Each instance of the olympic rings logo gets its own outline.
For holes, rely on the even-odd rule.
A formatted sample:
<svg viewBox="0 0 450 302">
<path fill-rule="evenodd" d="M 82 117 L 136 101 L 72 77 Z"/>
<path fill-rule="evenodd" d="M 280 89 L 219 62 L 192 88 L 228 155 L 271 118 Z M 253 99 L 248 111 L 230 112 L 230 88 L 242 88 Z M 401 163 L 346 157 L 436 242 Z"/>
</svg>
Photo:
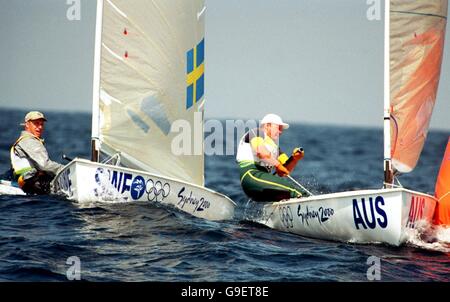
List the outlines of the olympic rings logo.
<svg viewBox="0 0 450 302">
<path fill-rule="evenodd" d="M 293 228 L 293 215 L 290 207 L 288 206 L 283 206 L 279 208 L 280 219 L 284 227 L 290 229 L 288 228 Z"/>
<path fill-rule="evenodd" d="M 146 189 L 147 197 L 149 201 L 153 201 L 160 202 L 168 196 L 170 192 L 170 187 L 169 183 L 164 183 L 164 184 L 160 181 L 156 181 L 155 183 L 152 179 L 148 179 L 146 183 Z"/>
</svg>

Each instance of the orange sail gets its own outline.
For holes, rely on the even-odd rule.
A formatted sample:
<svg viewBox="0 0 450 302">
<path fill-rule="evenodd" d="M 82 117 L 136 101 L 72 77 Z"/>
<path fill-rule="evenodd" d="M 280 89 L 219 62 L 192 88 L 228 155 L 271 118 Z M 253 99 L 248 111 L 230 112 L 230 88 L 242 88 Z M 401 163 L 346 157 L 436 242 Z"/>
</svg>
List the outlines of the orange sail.
<svg viewBox="0 0 450 302">
<path fill-rule="evenodd" d="M 390 91 L 391 107 L 391 151 L 392 161 L 395 169 L 403 173 L 411 172 L 416 165 L 425 142 L 438 88 L 443 54 L 448 4 L 448 0 L 418 1 L 391 0 L 390 16 L 390 77 L 391 87 Z"/>
<path fill-rule="evenodd" d="M 436 184 L 435 193 L 436 197 L 439 201 L 435 210 L 434 223 L 437 225 L 443 225 L 450 226 L 450 136 L 447 145 L 445 154 L 441 165 Z"/>
</svg>

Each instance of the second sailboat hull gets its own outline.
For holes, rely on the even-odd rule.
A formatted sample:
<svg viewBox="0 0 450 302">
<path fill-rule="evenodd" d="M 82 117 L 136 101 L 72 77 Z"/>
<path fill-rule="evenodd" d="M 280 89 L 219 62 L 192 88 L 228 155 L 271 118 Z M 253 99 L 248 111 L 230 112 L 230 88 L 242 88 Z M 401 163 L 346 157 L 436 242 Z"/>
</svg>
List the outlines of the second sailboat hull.
<svg viewBox="0 0 450 302">
<path fill-rule="evenodd" d="M 107 202 L 111 203 L 128 202 L 146 202 L 159 203 L 173 206 L 194 216 L 210 220 L 225 220 L 233 218 L 236 204 L 226 196 L 204 187 L 199 186 L 181 181 L 123 167 L 103 164 L 81 159 L 75 159 L 70 163 L 57 175 L 52 183 L 52 193 L 64 196 L 68 199 L 79 203 L 96 202 Z"/>
</svg>

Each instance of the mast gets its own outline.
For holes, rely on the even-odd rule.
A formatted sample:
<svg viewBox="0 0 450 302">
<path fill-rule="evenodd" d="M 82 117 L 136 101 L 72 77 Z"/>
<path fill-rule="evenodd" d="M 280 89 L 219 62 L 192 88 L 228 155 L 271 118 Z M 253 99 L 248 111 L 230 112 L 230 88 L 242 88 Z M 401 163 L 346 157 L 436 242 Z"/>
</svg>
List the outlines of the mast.
<svg viewBox="0 0 450 302">
<path fill-rule="evenodd" d="M 99 161 L 100 146 L 99 143 L 99 124 L 100 112 L 99 108 L 100 90 L 100 75 L 101 55 L 102 29 L 103 7 L 103 0 L 97 0 L 96 20 L 95 39 L 93 81 L 92 108 L 92 119 L 91 146 L 92 150 L 91 155 L 91 160 L 95 162 Z"/>
<path fill-rule="evenodd" d="M 390 0 L 385 0 L 385 13 L 384 48 L 384 188 L 392 187 L 393 181 L 393 173 L 391 157 L 391 135 L 390 130 L 391 124 L 390 93 Z"/>
</svg>

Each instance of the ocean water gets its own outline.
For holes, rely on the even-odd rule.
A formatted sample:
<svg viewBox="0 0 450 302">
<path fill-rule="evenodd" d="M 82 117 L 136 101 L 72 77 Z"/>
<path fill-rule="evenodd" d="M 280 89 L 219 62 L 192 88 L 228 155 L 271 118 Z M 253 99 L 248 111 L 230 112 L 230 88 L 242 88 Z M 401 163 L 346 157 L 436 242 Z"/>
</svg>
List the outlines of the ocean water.
<svg viewBox="0 0 450 302">
<path fill-rule="evenodd" d="M 206 186 L 230 196 L 238 205 L 234 220 L 222 222 L 209 222 L 169 208 L 147 204 L 96 204 L 85 207 L 54 197 L 22 197 L 0 196 L 0 281 L 67 281 L 67 273 L 72 264 L 67 258 L 77 256 L 81 263 L 81 279 L 87 281 L 200 281 L 231 282 L 278 281 L 286 282 L 309 281 L 367 281 L 368 259 L 372 256 L 380 257 L 381 281 L 450 281 L 450 250 L 439 241 L 432 243 L 422 242 L 420 238 L 404 246 L 396 247 L 385 245 L 360 245 L 306 238 L 273 230 L 245 221 L 243 209 L 247 200 L 240 187 L 238 170 L 233 156 L 206 156 Z M 286 151 L 301 145 L 305 150 L 305 157 L 292 175 L 314 193 L 325 193 L 359 189 L 382 187 L 382 129 L 344 128 L 296 124 L 283 134 L 281 144 Z M 88 158 L 90 150 L 90 115 L 77 113 L 50 113 L 44 136 L 51 158 L 61 162 L 61 154 Z M 403 186 L 423 192 L 433 193 L 436 178 L 448 138 L 449 132 L 430 131 L 419 165 L 414 172 L 400 178 Z M 5 126 L 0 133 L 0 172 L 9 168 L 9 148 L 21 130 L 19 124 L 26 112 L 0 109 L 0 116 Z M 449 240 L 445 232 L 442 240 Z"/>
</svg>

